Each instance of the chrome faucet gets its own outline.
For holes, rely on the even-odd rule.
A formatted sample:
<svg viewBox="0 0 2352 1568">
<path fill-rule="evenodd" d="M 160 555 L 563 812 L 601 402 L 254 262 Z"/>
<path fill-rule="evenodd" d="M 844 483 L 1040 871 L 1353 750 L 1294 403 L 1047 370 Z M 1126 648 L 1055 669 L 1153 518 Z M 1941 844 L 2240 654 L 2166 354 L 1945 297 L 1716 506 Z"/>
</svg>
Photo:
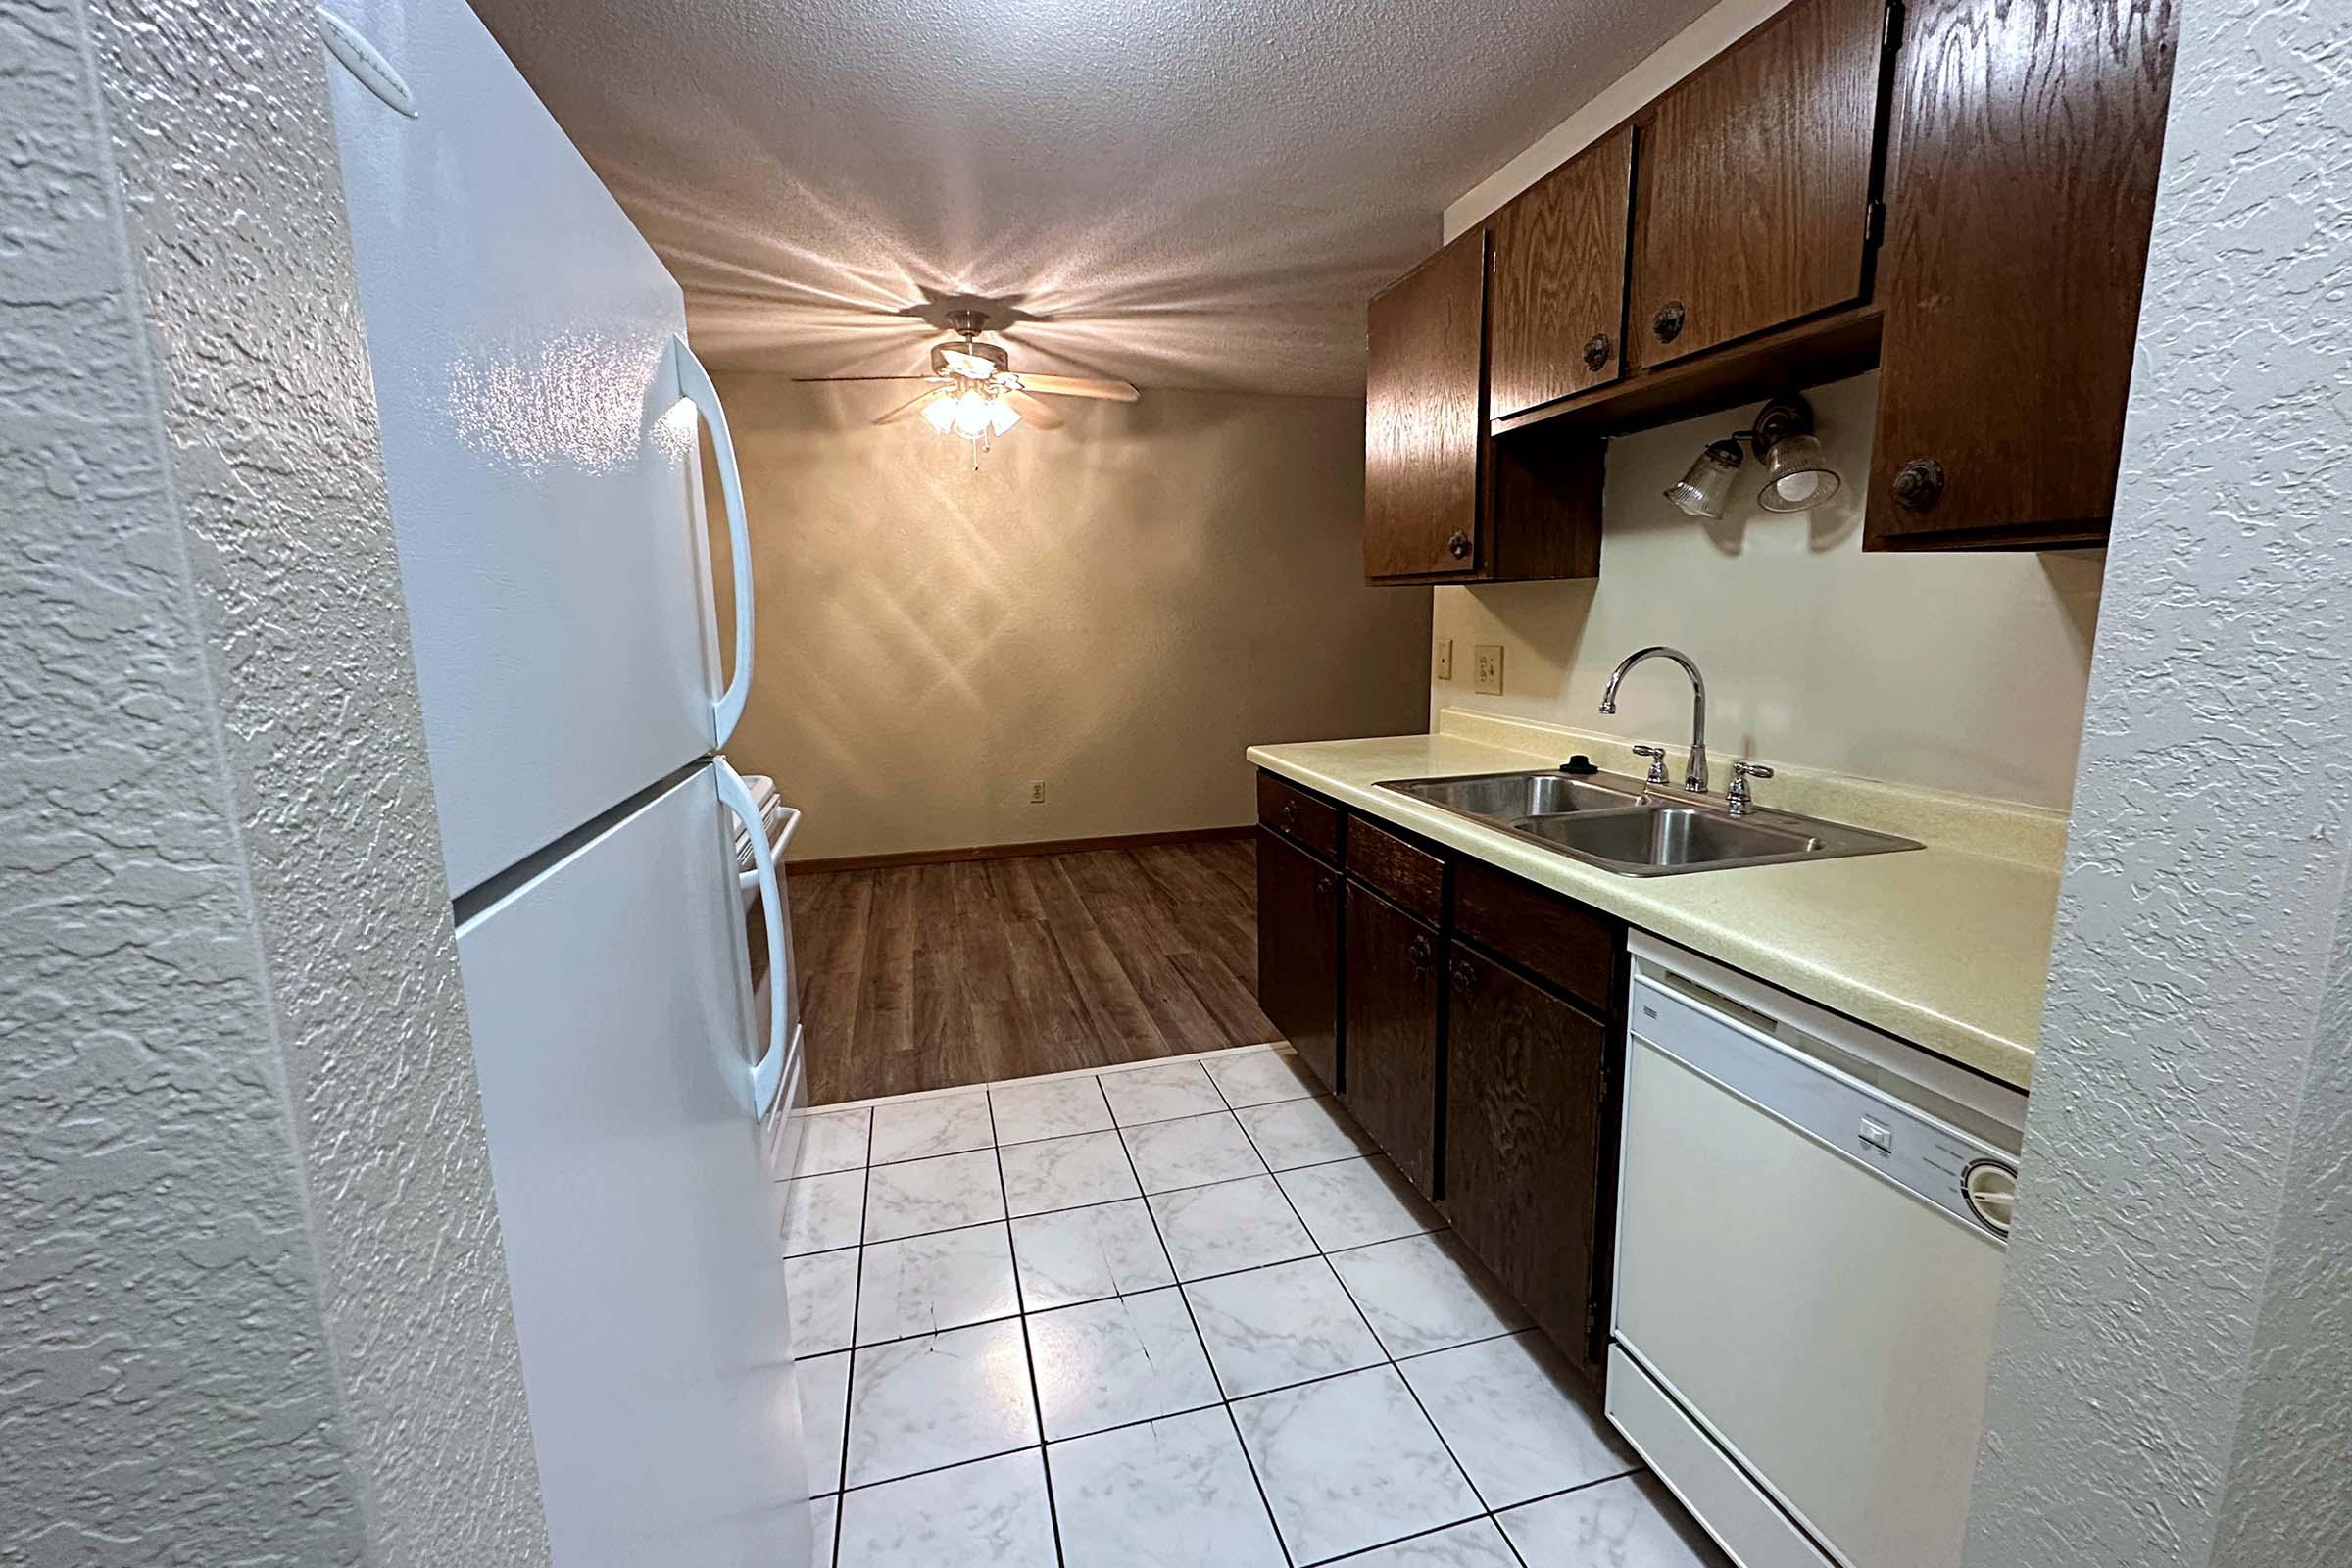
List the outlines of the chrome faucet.
<svg viewBox="0 0 2352 1568">
<path fill-rule="evenodd" d="M 1653 645 L 1636 651 L 1621 662 L 1609 677 L 1598 710 L 1605 714 L 1616 712 L 1616 697 L 1621 681 L 1632 668 L 1654 656 L 1669 659 L 1681 666 L 1693 684 L 1692 731 L 1684 788 L 1694 793 L 1706 793 L 1710 783 L 1705 738 L 1706 693 L 1703 677 L 1695 663 L 1680 650 L 1661 645 Z"/>
</svg>

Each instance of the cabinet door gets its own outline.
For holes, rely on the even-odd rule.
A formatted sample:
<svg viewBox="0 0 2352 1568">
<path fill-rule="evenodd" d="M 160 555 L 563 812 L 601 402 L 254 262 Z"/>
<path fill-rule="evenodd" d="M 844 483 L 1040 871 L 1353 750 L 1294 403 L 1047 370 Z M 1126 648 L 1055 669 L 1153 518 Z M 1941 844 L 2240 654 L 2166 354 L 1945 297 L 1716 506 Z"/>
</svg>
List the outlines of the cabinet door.
<svg viewBox="0 0 2352 1568">
<path fill-rule="evenodd" d="M 1592 1325 L 1596 1321 L 1606 1033 L 1602 1025 L 1564 1001 L 1457 942 L 1451 950 L 1447 1003 L 1446 1211 L 1455 1229 L 1556 1344 L 1589 1368 L 1595 1365 Z"/>
<path fill-rule="evenodd" d="M 1890 153 L 1888 233 L 1879 293 L 1886 307 L 1865 548 L 1920 548 L 2103 541 L 2112 508 L 2169 94 L 2178 7 L 2029 0 L 1994 9 L 1967 0 L 1913 0 L 1898 60 L 1896 137 Z"/>
<path fill-rule="evenodd" d="M 1340 1088 L 1339 991 L 1340 892 L 1337 874 L 1264 827 L 1258 831 L 1257 908 L 1259 1001 L 1261 1008 L 1327 1088 Z"/>
<path fill-rule="evenodd" d="M 1483 229 L 1462 236 L 1373 299 L 1370 306 L 1366 423 L 1365 575 L 1370 578 L 1472 575 L 1480 564 L 1479 506 L 1484 423 L 1486 234 Z"/>
<path fill-rule="evenodd" d="M 1621 372 L 1627 242 L 1634 133 L 1629 125 L 1576 157 L 1506 206 L 1494 224 L 1490 331 L 1489 413 L 1494 419 L 1611 381 Z"/>
<path fill-rule="evenodd" d="M 1350 882 L 1346 893 L 1346 1023 L 1348 1065 L 1344 1099 L 1356 1119 L 1424 1195 L 1435 1193 L 1439 1062 L 1440 954 L 1436 933 L 1360 885 Z"/>
<path fill-rule="evenodd" d="M 1658 101 L 1642 135 L 1636 207 L 1632 355 L 1638 365 L 1658 365 L 1859 300 L 1866 283 L 1867 236 L 1879 111 L 1886 0 L 1798 0 L 1765 27 L 1705 66 Z"/>
</svg>

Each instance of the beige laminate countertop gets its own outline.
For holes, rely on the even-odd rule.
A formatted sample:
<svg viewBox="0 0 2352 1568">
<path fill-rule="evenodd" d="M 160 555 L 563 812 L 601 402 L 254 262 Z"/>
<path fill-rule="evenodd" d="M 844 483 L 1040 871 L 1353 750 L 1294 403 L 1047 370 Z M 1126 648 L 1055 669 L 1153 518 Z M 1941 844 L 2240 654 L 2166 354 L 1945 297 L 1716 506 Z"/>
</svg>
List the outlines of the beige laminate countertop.
<svg viewBox="0 0 2352 1568">
<path fill-rule="evenodd" d="M 1557 766 L 1561 757 L 1450 734 L 1253 746 L 1248 760 L 1305 787 L 1613 914 L 1653 933 L 2019 1088 L 2030 1085 L 2059 882 L 2055 867 L 1975 853 L 1932 841 L 1921 851 L 1648 878 L 1617 875 L 1375 785 L 1381 781 Z"/>
</svg>

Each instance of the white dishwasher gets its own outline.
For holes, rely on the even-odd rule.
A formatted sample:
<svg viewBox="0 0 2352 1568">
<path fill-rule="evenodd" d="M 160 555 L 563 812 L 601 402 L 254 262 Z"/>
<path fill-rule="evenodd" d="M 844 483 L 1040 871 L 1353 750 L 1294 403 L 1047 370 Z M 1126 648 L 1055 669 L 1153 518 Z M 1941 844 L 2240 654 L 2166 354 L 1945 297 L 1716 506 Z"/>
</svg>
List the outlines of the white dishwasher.
<svg viewBox="0 0 2352 1568">
<path fill-rule="evenodd" d="M 2027 1097 L 2023 1094 L 1668 944 L 1634 935 L 1607 1409 L 1611 1420 L 1742 1568 L 1952 1568 L 1959 1563 Z"/>
</svg>

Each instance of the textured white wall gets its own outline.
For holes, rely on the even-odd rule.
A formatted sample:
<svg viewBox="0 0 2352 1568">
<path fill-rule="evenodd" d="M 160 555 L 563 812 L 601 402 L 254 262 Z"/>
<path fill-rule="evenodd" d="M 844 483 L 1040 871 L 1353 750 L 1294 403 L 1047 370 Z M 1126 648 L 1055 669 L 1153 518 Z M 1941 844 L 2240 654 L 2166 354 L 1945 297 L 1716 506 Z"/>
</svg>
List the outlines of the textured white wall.
<svg viewBox="0 0 2352 1568">
<path fill-rule="evenodd" d="M 1 1386 L 7 1387 L 0 1563 L 520 1564 L 545 1561 L 545 1540 L 410 661 L 311 10 L 282 0 L 209 5 L 0 3 L 13 156 L 0 164 L 6 318 L 0 348 L 0 503 L 11 523 L 0 582 L 7 688 L 0 774 L 0 1026 L 10 1069 L 0 1081 Z"/>
<path fill-rule="evenodd" d="M 808 386 L 770 375 L 720 375 L 745 474 L 758 558 L 761 675 L 731 752 L 808 812 L 793 854 L 806 858 L 1232 825 L 1254 820 L 1250 743 L 1417 731 L 1423 724 L 1429 596 L 1424 589 L 1368 589 L 1361 581 L 1362 408 L 1359 401 L 1150 390 L 1134 406 L 1063 400 L 1064 429 L 1015 428 L 973 472 L 961 447 L 916 418 L 877 427 L 873 417 L 906 399 L 906 387 Z M 1032 779 L 1048 782 L 1046 804 L 1028 804 Z M 724 572 L 724 527 L 712 539 Z"/>
<path fill-rule="evenodd" d="M 2352 1555 L 2352 768 L 2343 742 L 2352 731 L 2352 63 L 2340 4 L 2203 0 L 2185 7 L 2104 609 L 2101 617 L 2011 1259 L 1969 1532 L 1970 1568 L 2340 1568 Z"/>
</svg>

